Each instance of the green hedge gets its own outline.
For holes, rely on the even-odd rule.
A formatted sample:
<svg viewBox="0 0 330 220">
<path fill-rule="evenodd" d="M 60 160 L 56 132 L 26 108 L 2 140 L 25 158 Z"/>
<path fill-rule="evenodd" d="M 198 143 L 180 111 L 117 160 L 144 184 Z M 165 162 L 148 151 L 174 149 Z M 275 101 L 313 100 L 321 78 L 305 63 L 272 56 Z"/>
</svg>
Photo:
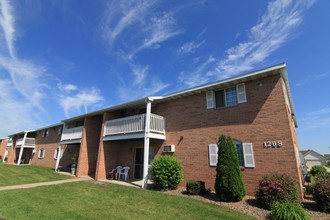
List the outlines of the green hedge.
<svg viewBox="0 0 330 220">
<path fill-rule="evenodd" d="M 318 175 L 316 178 L 315 183 L 313 186 L 313 196 L 320 210 L 325 212 L 330 213 L 330 175 L 328 174 L 324 174 L 322 175 Z"/>
</svg>

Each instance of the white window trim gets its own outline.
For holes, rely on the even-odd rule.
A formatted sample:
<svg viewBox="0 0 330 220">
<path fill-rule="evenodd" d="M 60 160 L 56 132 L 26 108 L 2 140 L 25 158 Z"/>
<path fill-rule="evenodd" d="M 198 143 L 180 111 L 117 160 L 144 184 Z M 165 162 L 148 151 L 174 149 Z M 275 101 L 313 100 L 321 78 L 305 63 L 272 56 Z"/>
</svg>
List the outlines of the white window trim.
<svg viewBox="0 0 330 220">
<path fill-rule="evenodd" d="M 255 166 L 253 148 L 253 144 L 251 143 L 242 143 L 243 147 L 243 153 L 244 163 L 244 167 L 249 168 L 254 168 Z M 218 157 L 218 148 L 217 144 L 209 144 L 209 166 L 215 166 L 217 165 Z M 216 153 L 212 153 L 214 148 L 216 149 Z M 250 161 L 251 163 L 248 162 Z"/>
<path fill-rule="evenodd" d="M 39 149 L 38 156 L 38 158 L 44 158 L 45 156 L 45 150 L 46 149 L 43 148 Z"/>
</svg>

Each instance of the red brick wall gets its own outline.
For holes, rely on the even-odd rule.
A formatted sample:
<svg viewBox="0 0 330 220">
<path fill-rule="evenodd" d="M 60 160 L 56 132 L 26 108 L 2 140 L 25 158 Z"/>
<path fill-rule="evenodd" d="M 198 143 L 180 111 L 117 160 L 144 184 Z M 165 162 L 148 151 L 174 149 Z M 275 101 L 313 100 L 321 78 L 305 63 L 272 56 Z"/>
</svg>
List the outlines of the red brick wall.
<svg viewBox="0 0 330 220">
<path fill-rule="evenodd" d="M 61 126 L 57 126 L 47 129 L 49 130 L 49 134 L 47 137 L 43 137 L 44 131 L 45 130 L 40 130 L 36 132 L 36 136 L 35 153 L 34 153 L 31 161 L 31 165 L 41 166 L 46 167 L 55 168 L 56 163 L 56 159 L 54 159 L 54 151 L 59 147 L 59 143 L 61 138 L 61 132 L 59 135 L 59 130 Z M 46 149 L 45 150 L 45 154 L 44 158 L 38 158 L 39 150 L 42 148 Z"/>
<path fill-rule="evenodd" d="M 184 174 L 185 178 L 181 185 L 184 185 L 186 180 L 202 180 L 206 182 L 206 187 L 213 188 L 216 173 L 215 168 L 209 166 L 208 144 L 217 143 L 218 136 L 222 134 L 228 135 L 235 139 L 245 143 L 253 143 L 255 164 L 255 168 L 246 168 L 243 172 L 244 181 L 248 195 L 253 195 L 258 181 L 262 176 L 274 172 L 287 173 L 299 182 L 299 175 L 297 171 L 297 165 L 293 143 L 295 139 L 292 135 L 283 92 L 280 76 L 276 75 L 252 81 L 245 83 L 247 98 L 247 102 L 235 106 L 215 109 L 206 109 L 206 102 L 205 93 L 193 95 L 159 104 L 153 108 L 152 112 L 159 115 L 166 117 L 166 140 L 165 144 L 172 144 L 176 145 L 176 150 L 173 155 L 182 161 L 184 168 Z M 279 148 L 263 148 L 263 141 L 283 141 L 283 147 Z"/>
<path fill-rule="evenodd" d="M 3 139 L 1 140 L 0 141 L 0 153 L 1 159 L 4 159 L 4 156 L 6 149 L 8 141 L 7 139 Z"/>
<path fill-rule="evenodd" d="M 89 175 L 94 177 L 95 175 L 97 161 L 99 144 L 100 137 L 101 133 L 102 121 L 102 114 L 101 116 L 87 117 L 85 119 L 82 139 L 80 147 L 79 158 L 77 170 L 77 176 L 84 176 Z"/>
</svg>

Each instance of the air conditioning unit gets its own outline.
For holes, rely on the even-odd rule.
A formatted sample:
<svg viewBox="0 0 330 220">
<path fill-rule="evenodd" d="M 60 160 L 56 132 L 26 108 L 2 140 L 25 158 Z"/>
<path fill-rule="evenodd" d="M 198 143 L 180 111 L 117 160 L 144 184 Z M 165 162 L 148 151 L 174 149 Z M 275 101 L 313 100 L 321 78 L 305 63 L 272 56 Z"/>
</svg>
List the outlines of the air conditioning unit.
<svg viewBox="0 0 330 220">
<path fill-rule="evenodd" d="M 164 145 L 163 152 L 175 152 L 175 145 Z"/>
</svg>

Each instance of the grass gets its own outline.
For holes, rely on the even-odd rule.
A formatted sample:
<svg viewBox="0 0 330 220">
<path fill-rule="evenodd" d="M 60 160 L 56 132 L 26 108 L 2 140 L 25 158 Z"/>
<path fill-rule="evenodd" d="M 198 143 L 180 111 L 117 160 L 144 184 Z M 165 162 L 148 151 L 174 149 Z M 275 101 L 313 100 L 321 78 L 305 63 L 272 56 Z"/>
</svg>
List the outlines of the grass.
<svg viewBox="0 0 330 220">
<path fill-rule="evenodd" d="M 40 182 L 44 182 L 58 180 L 71 178 L 71 177 L 63 175 L 58 174 L 54 172 L 54 169 L 27 165 L 23 165 L 19 166 L 15 165 L 11 165 L 0 163 L 0 186 L 18 185 L 23 184 L 33 183 Z"/>
<path fill-rule="evenodd" d="M 137 220 L 142 219 L 234 219 L 255 219 L 253 218 L 219 206 L 187 198 L 164 194 L 160 192 L 144 190 L 108 184 L 96 184 L 92 182 L 77 182 L 71 183 L 34 188 L 26 190 L 0 191 L 0 213 L 7 219 L 133 219 Z"/>
</svg>

